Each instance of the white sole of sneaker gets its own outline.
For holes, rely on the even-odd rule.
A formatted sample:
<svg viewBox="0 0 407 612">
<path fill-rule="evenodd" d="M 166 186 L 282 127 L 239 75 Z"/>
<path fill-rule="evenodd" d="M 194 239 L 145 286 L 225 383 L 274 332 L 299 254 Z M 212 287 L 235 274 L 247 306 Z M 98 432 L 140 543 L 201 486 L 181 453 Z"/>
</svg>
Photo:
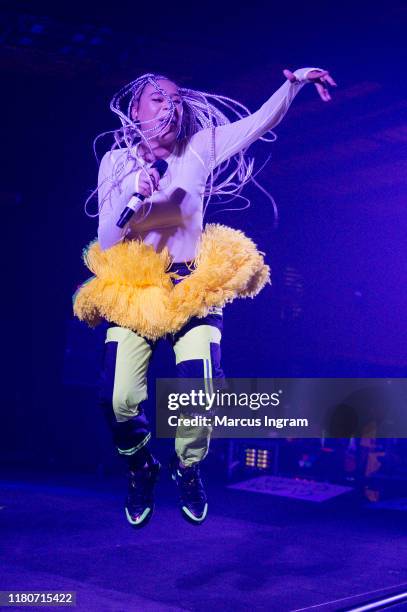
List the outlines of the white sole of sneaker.
<svg viewBox="0 0 407 612">
<path fill-rule="evenodd" d="M 208 507 L 208 503 L 206 503 L 204 507 L 204 510 L 202 514 L 199 518 L 192 514 L 186 506 L 182 506 L 182 510 L 183 512 L 189 520 L 196 524 L 202 523 L 205 519 L 207 515 Z"/>
<path fill-rule="evenodd" d="M 127 506 L 125 509 L 126 516 L 129 523 L 133 526 L 137 527 L 141 527 L 145 522 L 151 518 L 152 511 L 153 509 L 149 507 L 147 507 L 144 511 L 136 520 L 132 519 L 132 518 L 128 511 Z"/>
</svg>

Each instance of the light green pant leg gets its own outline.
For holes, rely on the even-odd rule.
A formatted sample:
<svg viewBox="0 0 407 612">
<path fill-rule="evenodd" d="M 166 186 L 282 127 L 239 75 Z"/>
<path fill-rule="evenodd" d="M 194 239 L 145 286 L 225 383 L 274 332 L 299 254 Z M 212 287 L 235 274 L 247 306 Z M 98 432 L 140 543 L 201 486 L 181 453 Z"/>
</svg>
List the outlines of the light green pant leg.
<svg viewBox="0 0 407 612">
<path fill-rule="evenodd" d="M 212 390 L 212 373 L 211 362 L 210 343 L 220 343 L 221 339 L 221 332 L 216 327 L 209 325 L 200 325 L 188 331 L 185 335 L 180 338 L 174 346 L 176 365 L 184 361 L 202 359 L 203 365 L 205 389 L 209 392 Z M 175 448 L 177 455 L 184 465 L 192 465 L 203 460 L 206 456 L 208 452 L 212 427 L 185 427 L 181 425 L 177 428 L 175 442 Z"/>
<path fill-rule="evenodd" d="M 148 397 L 147 390 L 147 371 L 152 351 L 150 346 L 146 340 L 132 331 L 128 329 L 120 327 L 112 327 L 107 330 L 106 342 L 112 341 L 117 342 L 117 352 L 114 381 L 113 400 L 113 408 L 117 422 L 123 422 L 137 414 L 138 405 Z"/>
</svg>

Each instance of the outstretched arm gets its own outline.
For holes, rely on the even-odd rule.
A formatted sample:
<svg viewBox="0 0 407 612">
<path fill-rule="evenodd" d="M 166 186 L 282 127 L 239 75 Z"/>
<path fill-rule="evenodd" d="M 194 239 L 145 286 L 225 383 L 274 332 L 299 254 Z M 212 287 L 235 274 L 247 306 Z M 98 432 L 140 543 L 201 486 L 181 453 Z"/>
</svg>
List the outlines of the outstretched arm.
<svg viewBox="0 0 407 612">
<path fill-rule="evenodd" d="M 248 146 L 279 124 L 287 112 L 294 98 L 306 83 L 311 82 L 315 83 L 322 99 L 327 100 L 331 98 L 326 96 L 326 83 L 337 85 L 325 70 L 317 68 L 301 68 L 292 73 L 288 70 L 283 71 L 288 80 L 256 111 L 250 115 L 232 123 L 215 127 L 215 167 Z M 209 152 L 211 148 L 211 128 L 199 132 L 192 137 L 190 144 L 209 164 Z"/>
</svg>

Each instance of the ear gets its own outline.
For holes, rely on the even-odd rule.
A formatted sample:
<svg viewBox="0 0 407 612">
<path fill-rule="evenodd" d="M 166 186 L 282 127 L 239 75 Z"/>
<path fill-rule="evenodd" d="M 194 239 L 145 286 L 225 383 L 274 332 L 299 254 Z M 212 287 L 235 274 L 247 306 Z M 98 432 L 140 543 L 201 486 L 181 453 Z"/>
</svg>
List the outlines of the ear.
<svg viewBox="0 0 407 612">
<path fill-rule="evenodd" d="M 131 109 L 131 118 L 134 122 L 135 121 L 138 119 L 138 106 L 137 102 L 134 102 Z"/>
</svg>

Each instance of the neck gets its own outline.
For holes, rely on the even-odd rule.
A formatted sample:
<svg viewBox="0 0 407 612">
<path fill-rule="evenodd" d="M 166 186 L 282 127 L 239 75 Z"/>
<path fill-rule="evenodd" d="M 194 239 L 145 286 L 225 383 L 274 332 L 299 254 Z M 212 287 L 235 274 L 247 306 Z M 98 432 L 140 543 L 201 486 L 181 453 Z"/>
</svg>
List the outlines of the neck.
<svg viewBox="0 0 407 612">
<path fill-rule="evenodd" d="M 139 152 L 144 159 L 149 163 L 154 161 L 158 159 L 166 159 L 169 155 L 173 153 L 175 148 L 175 142 L 167 145 L 159 142 L 155 140 L 151 140 L 150 143 L 151 151 L 142 141 L 139 145 Z"/>
</svg>

